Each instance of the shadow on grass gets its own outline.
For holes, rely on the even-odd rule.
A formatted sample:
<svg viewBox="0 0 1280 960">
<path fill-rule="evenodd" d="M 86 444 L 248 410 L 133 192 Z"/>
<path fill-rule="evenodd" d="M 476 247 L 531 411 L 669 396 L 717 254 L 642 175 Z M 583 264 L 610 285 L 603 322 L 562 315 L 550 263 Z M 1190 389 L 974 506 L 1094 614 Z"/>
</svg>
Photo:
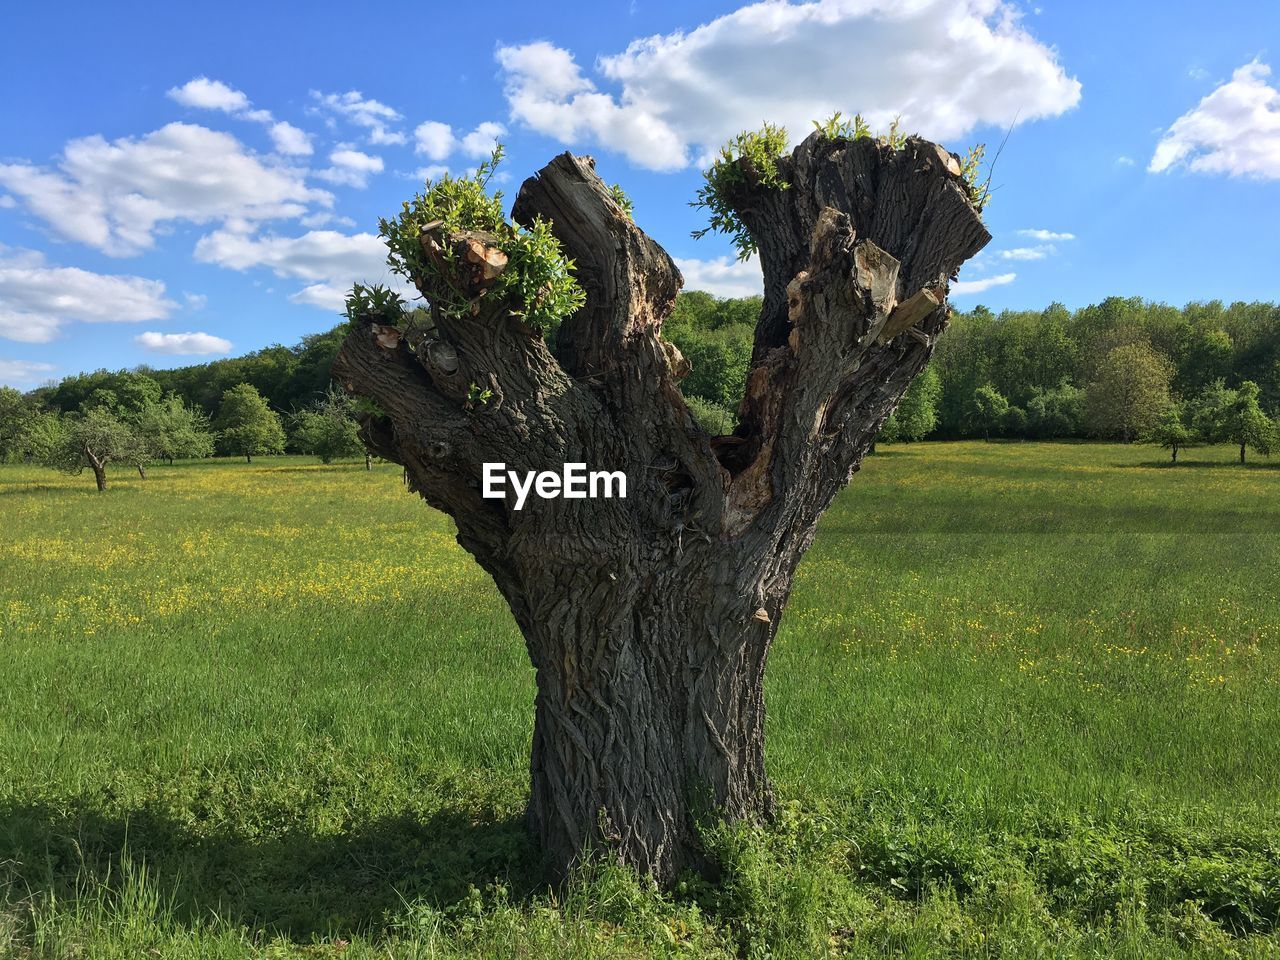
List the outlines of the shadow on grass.
<svg viewBox="0 0 1280 960">
<path fill-rule="evenodd" d="M 68 488 L 64 486 L 37 482 L 14 482 L 0 484 L 0 496 L 16 495 L 20 494 L 45 493 L 68 492 Z M 97 493 L 91 481 L 86 491 Z"/>
<path fill-rule="evenodd" d="M 367 472 L 363 461 L 343 461 L 327 464 L 317 463 L 292 466 L 275 466 L 265 465 L 260 468 L 261 472 L 275 474 L 303 473 L 307 474 L 326 473 L 348 473 L 357 470 L 361 472 Z"/>
<path fill-rule="evenodd" d="M 545 887 L 538 853 L 521 819 L 475 817 L 461 811 L 442 811 L 422 819 L 406 814 L 385 816 L 325 836 L 291 830 L 264 838 L 197 830 L 165 813 L 144 809 L 115 817 L 51 805 L 27 804 L 0 807 L 0 903 L 53 896 L 65 901 L 76 893 L 77 884 L 122 876 L 121 863 L 145 864 L 148 876 L 184 923 L 207 919 L 212 912 L 229 921 L 298 940 L 377 933 L 410 902 L 424 902 L 443 910 L 467 897 L 470 885 L 481 887 L 495 879 L 506 885 L 513 899 L 526 900 Z"/>
<path fill-rule="evenodd" d="M 1140 468 L 1144 469 L 1159 468 L 1194 470 L 1203 469 L 1224 469 L 1274 471 L 1280 470 L 1280 461 L 1248 460 L 1243 464 L 1236 460 L 1217 460 L 1213 461 L 1197 460 L 1188 460 L 1180 458 L 1175 464 L 1168 458 L 1135 462 L 1117 462 L 1109 465 L 1116 468 L 1125 469 Z"/>
<path fill-rule="evenodd" d="M 881 510 L 873 503 L 860 513 L 848 511 L 824 519 L 816 543 L 823 548 L 834 539 L 880 535 L 898 536 L 952 535 L 1004 536 L 1016 535 L 1091 535 L 1110 536 L 1134 534 L 1232 534 L 1252 536 L 1280 531 L 1280 510 L 1270 506 L 1233 508 L 1228 506 L 1192 507 L 1184 503 L 1153 503 L 1114 505 L 1089 502 L 1071 504 L 1061 500 L 1046 504 L 1032 493 L 1020 497 L 1010 494 L 998 501 L 929 503 L 908 515 L 890 508 Z"/>
</svg>

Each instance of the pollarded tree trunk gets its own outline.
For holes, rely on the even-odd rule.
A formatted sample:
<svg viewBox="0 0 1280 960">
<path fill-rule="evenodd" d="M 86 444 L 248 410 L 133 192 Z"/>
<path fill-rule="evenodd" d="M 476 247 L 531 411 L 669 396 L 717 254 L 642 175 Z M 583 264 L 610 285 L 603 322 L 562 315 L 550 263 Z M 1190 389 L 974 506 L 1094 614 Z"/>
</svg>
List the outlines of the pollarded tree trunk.
<svg viewBox="0 0 1280 960">
<path fill-rule="evenodd" d="M 404 465 L 411 487 L 457 522 L 459 543 L 490 573 L 514 613 L 536 670 L 537 694 L 528 819 L 552 866 L 562 872 L 587 848 L 603 848 L 664 882 L 698 859 L 695 823 L 708 813 L 735 819 L 770 815 L 773 799 L 764 766 L 763 670 L 800 559 L 812 541 L 818 518 L 849 479 L 913 378 L 920 372 L 947 320 L 946 287 L 960 265 L 990 240 L 960 178 L 957 157 L 917 138 L 896 149 L 873 140 L 833 141 L 815 133 L 779 164 L 789 190 L 756 185 L 749 166 L 732 202 L 759 246 L 766 291 L 739 429 L 731 436 L 709 437 L 688 412 L 677 385 L 689 366 L 658 334 L 682 281 L 671 259 L 614 203 L 589 159 L 562 154 L 522 186 L 512 215 L 523 224 L 545 217 L 576 266 L 588 302 L 558 328 L 556 355 L 502 303 L 478 296 L 474 315 L 442 318 L 428 331 L 387 327 L 371 317 L 353 326 L 333 369 L 346 388 L 374 400 L 383 414 L 364 421 L 362 433 L 373 453 Z M 560 471 L 566 462 L 627 474 L 626 499 L 528 499 L 524 505 L 481 497 L 482 464 L 496 462 L 513 471 Z M 476 238 L 427 235 L 425 244 L 458 244 L 455 286 L 479 295 L 487 282 L 479 258 L 467 259 Z"/>
</svg>

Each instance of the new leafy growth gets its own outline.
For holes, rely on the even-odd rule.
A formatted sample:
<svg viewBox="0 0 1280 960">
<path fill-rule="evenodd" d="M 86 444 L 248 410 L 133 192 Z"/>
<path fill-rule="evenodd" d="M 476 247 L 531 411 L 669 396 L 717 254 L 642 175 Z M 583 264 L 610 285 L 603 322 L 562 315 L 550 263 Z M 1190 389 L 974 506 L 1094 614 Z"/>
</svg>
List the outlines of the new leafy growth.
<svg viewBox="0 0 1280 960">
<path fill-rule="evenodd" d="M 787 130 L 781 126 L 765 123 L 759 131 L 743 131 L 721 148 L 717 157 L 703 175 L 704 182 L 691 206 L 709 210 L 709 225 L 692 233 L 695 240 L 713 232 L 729 235 L 741 261 L 757 253 L 757 245 L 735 211 L 733 200 L 742 185 L 782 190 L 790 186 L 780 171 L 778 163 L 788 145 Z M 870 126 L 860 113 L 849 119 L 837 111 L 823 121 L 813 121 L 814 129 L 828 140 L 852 142 L 873 136 Z M 971 148 L 961 162 L 961 176 L 971 203 L 980 214 L 990 197 L 990 177 L 980 183 L 978 179 L 986 145 L 978 144 Z M 901 117 L 894 119 L 886 133 L 876 138 L 880 143 L 898 151 L 907 143 L 908 135 L 901 130 Z"/>
<path fill-rule="evenodd" d="M 723 147 L 716 159 L 704 173 L 705 184 L 698 190 L 696 200 L 690 205 L 709 210 L 709 226 L 692 233 L 696 240 L 712 231 L 729 235 L 741 261 L 757 252 L 757 245 L 735 211 L 732 200 L 738 188 L 745 184 L 773 189 L 787 189 L 789 185 L 780 174 L 778 162 L 789 142 L 785 127 L 767 123 L 758 131 L 744 131 Z"/>
<path fill-rule="evenodd" d="M 565 256 L 547 221 L 537 218 L 528 229 L 512 225 L 503 214 L 502 192 L 489 193 L 489 183 L 504 154 L 501 144 L 470 176 L 454 177 L 447 175 L 426 184 L 426 189 L 403 204 L 399 217 L 380 220 L 380 233 L 389 248 L 388 267 L 423 290 L 433 313 L 454 318 L 476 314 L 481 300 L 494 299 L 511 303 L 513 314 L 544 337 L 552 335 L 562 319 L 583 305 L 586 295 L 573 276 L 573 262 Z M 505 263 L 489 285 L 477 292 L 460 289 L 456 281 L 459 254 L 453 244 L 441 244 L 438 258 L 426 255 L 423 243 L 424 235 L 446 236 L 470 233 L 484 238 L 486 243 L 506 256 Z"/>
</svg>

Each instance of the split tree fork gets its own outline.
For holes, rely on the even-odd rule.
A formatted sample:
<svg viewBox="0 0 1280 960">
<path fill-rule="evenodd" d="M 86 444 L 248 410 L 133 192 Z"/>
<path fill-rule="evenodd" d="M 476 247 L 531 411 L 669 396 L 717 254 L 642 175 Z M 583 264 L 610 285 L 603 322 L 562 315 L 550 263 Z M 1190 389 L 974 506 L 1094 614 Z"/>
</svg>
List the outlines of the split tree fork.
<svg viewBox="0 0 1280 960">
<path fill-rule="evenodd" d="M 602 848 L 663 883 L 699 860 L 695 823 L 710 812 L 731 819 L 770 816 L 774 802 L 764 763 L 763 669 L 799 563 L 812 541 L 817 520 L 851 476 L 914 377 L 921 371 L 948 319 L 947 282 L 989 239 L 955 156 L 925 140 L 832 139 L 816 132 L 777 163 L 786 190 L 762 183 L 748 160 L 728 201 L 758 246 L 765 292 L 737 431 L 710 437 L 691 416 L 677 386 L 690 367 L 659 333 L 683 280 L 671 259 L 616 203 L 588 158 L 562 154 L 522 185 L 512 215 L 522 226 L 548 219 L 586 293 L 586 303 L 559 325 L 555 353 L 500 300 L 477 296 L 473 314 L 439 317 L 431 333 L 402 332 L 373 317 L 357 318 L 334 364 L 335 377 L 349 389 L 374 401 L 382 414 L 366 418 L 362 434 L 375 454 L 404 465 L 411 487 L 457 522 L 457 540 L 492 577 L 514 613 L 537 674 L 528 822 L 554 869 L 563 873 L 585 848 Z M 628 474 L 628 499 L 535 499 L 515 513 L 508 502 L 480 497 L 481 464 L 497 460 L 520 471 L 557 469 L 567 461 Z M 420 241 L 435 252 L 453 247 L 453 284 L 465 293 L 481 293 L 506 260 L 472 233 L 442 236 L 427 230 Z M 430 299 L 427 279 L 413 278 Z"/>
</svg>

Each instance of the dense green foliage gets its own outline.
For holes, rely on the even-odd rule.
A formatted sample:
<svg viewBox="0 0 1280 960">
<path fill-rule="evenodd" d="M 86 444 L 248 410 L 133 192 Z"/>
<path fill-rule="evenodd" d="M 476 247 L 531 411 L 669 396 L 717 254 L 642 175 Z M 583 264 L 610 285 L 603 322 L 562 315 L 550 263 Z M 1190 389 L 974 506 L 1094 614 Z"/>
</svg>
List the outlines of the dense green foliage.
<svg viewBox="0 0 1280 960">
<path fill-rule="evenodd" d="M 919 441 L 935 430 L 937 422 L 937 407 L 941 392 L 941 383 L 935 370 L 927 366 L 924 371 L 912 382 L 898 407 L 885 423 L 880 431 L 880 439 L 886 441 Z"/>
<path fill-rule="evenodd" d="M 1105 439 L 1130 439 L 1150 428 L 1168 401 L 1182 402 L 1191 417 L 1196 407 L 1212 401 L 1215 391 L 1238 389 L 1246 380 L 1257 385 L 1259 409 L 1273 417 L 1280 409 L 1280 306 L 1267 303 L 1195 303 L 1179 308 L 1134 298 L 1113 298 L 1071 312 L 1057 303 L 1042 311 L 1005 311 L 997 315 L 982 307 L 956 315 L 940 342 L 932 364 L 942 379 L 938 438 L 980 437 L 992 425 L 981 420 L 976 392 L 988 385 L 1008 401 L 1011 415 L 992 435 L 1031 439 L 1096 436 Z M 1206 425 L 1196 425 L 1196 432 L 1215 442 L 1225 439 Z"/>
<path fill-rule="evenodd" d="M 162 399 L 145 403 L 131 415 L 131 423 L 138 436 L 146 446 L 151 459 L 162 459 L 171 462 L 180 459 L 199 459 L 213 455 L 215 443 L 208 416 L 198 409 L 187 406 L 177 395 L 170 394 Z"/>
<path fill-rule="evenodd" d="M 222 398 L 216 423 L 219 447 L 223 453 L 242 456 L 250 461 L 254 455 L 283 454 L 286 437 L 279 415 L 270 408 L 265 400 L 251 384 L 240 384 L 227 390 Z"/>
<path fill-rule="evenodd" d="M 698 290 L 680 295 L 672 313 L 663 328 L 663 336 L 677 347 L 691 365 L 691 372 L 680 385 L 685 397 L 693 397 L 735 412 L 745 388 L 745 380 L 754 342 L 754 331 L 760 308 L 760 298 L 730 299 L 720 300 Z"/>
<path fill-rule="evenodd" d="M 573 277 L 573 262 L 566 258 L 548 223 L 539 218 L 527 229 L 511 224 L 504 216 L 501 191 L 489 193 L 488 185 L 502 157 L 502 146 L 470 176 L 452 177 L 447 173 L 403 204 L 401 213 L 394 220 L 380 219 L 380 232 L 389 249 L 388 266 L 397 273 L 420 285 L 433 309 L 450 316 L 467 316 L 477 309 L 479 299 L 491 298 L 515 303 L 514 311 L 529 327 L 550 338 L 561 320 L 582 305 L 586 295 Z M 489 287 L 478 293 L 459 290 L 454 272 L 458 255 L 456 248 L 445 242 L 438 250 L 439 262 L 424 251 L 423 235 L 434 232 L 443 237 L 467 231 L 483 234 L 508 257 L 505 266 Z"/>
<path fill-rule="evenodd" d="M 1184 405 L 1171 403 L 1164 408 L 1155 422 L 1141 438 L 1146 442 L 1158 445 L 1171 451 L 1171 460 L 1176 463 L 1179 451 L 1195 445 L 1199 437 L 1188 424 Z"/>
<path fill-rule="evenodd" d="M 307 406 L 325 393 L 331 381 L 330 367 L 346 331 L 344 324 L 325 332 L 307 336 L 294 347 L 275 345 L 246 355 L 166 370 L 143 368 L 133 371 L 95 371 L 69 376 L 52 387 L 42 387 L 27 395 L 35 404 L 68 412 L 78 410 L 94 390 L 107 389 L 120 394 L 119 383 L 133 374 L 144 375 L 159 385 L 161 393 L 175 393 L 189 406 L 197 407 L 211 417 L 215 416 L 221 397 L 227 389 L 241 383 L 251 384 L 280 412 Z"/>
<path fill-rule="evenodd" d="M 0 462 L 8 462 L 19 458 L 22 452 L 22 441 L 32 421 L 39 414 L 39 406 L 33 399 L 10 387 L 0 387 Z"/>
<path fill-rule="evenodd" d="M 523 824 L 535 683 L 516 624 L 490 580 L 455 543 L 451 523 L 403 492 L 399 467 L 325 467 L 297 459 L 154 465 L 145 484 L 124 470 L 107 494 L 31 466 L 0 466 L 7 535 L 0 543 L 0 622 L 6 654 L 0 711 L 0 956 L 37 960 L 237 958 L 762 957 L 1275 957 L 1280 836 L 1280 579 L 1280 472 L 1265 466 L 1218 468 L 1234 448 L 1197 449 L 1185 467 L 1164 470 L 1148 447 L 975 443 L 882 447 L 822 522 L 771 655 L 767 686 L 769 763 L 782 803 L 775 827 L 711 832 L 706 841 L 725 869 L 715 886 L 692 878 L 664 897 L 617 870 L 587 870 L 561 891 L 542 886 Z"/>
<path fill-rule="evenodd" d="M 777 161 L 787 149 L 788 137 L 786 129 L 766 122 L 759 131 L 743 131 L 721 148 L 718 155 L 704 174 L 704 181 L 692 206 L 708 210 L 709 226 L 693 233 L 694 238 L 700 238 L 711 232 L 726 234 L 734 245 L 739 259 L 746 259 L 757 251 L 757 244 L 737 215 L 735 201 L 736 194 L 749 179 L 752 185 L 777 190 L 787 189 L 789 185 L 780 174 Z"/>
<path fill-rule="evenodd" d="M 351 396 L 331 387 L 324 397 L 294 416 L 290 440 L 291 448 L 297 452 L 316 455 L 326 465 L 335 459 L 362 456 L 364 450 L 354 413 L 355 402 Z"/>
<path fill-rule="evenodd" d="M 1265 421 L 1280 412 L 1280 306 L 1264 303 L 1192 303 L 1181 309 L 1138 299 L 1113 298 L 1072 312 L 1057 303 L 1042 311 L 1004 311 L 997 315 L 982 307 L 955 315 L 929 367 L 938 377 L 932 438 L 1120 439 L 1150 436 L 1168 404 L 1178 404 L 1194 442 L 1237 442 L 1237 434 L 1259 453 L 1270 447 Z M 329 368 L 347 327 L 342 325 L 290 348 L 276 346 L 242 357 L 171 370 L 103 371 L 78 375 L 20 398 L 11 391 L 0 395 L 0 455 L 12 456 L 16 425 L 42 406 L 75 412 L 96 392 L 98 403 L 110 397 L 118 407 L 140 393 L 171 394 L 215 417 L 222 392 L 240 382 L 253 384 L 277 412 L 301 411 L 323 397 L 329 385 Z M 662 332 L 693 364 L 681 388 L 718 422 L 733 418 L 744 387 L 760 298 L 720 299 L 699 291 L 682 292 Z M 1232 415 L 1239 391 L 1246 382 L 1257 385 L 1256 411 Z M 927 409 L 916 408 L 922 423 L 930 419 Z M 159 385 L 153 392 L 139 377 Z"/>
<path fill-rule="evenodd" d="M 152 454 L 146 443 L 129 422 L 107 406 L 88 406 L 83 412 L 62 415 L 47 413 L 30 422 L 24 438 L 25 452 L 41 465 L 76 476 L 88 468 L 101 473 L 100 485 L 105 479 L 106 466 L 113 463 L 123 463 L 141 467 L 150 461 Z"/>
<path fill-rule="evenodd" d="M 1173 367 L 1147 343 L 1135 342 L 1115 347 L 1102 358 L 1095 373 L 1095 379 L 1086 392 L 1084 414 L 1086 427 L 1094 436 L 1115 437 L 1128 442 L 1151 429 L 1171 402 L 1169 390 Z"/>
</svg>

